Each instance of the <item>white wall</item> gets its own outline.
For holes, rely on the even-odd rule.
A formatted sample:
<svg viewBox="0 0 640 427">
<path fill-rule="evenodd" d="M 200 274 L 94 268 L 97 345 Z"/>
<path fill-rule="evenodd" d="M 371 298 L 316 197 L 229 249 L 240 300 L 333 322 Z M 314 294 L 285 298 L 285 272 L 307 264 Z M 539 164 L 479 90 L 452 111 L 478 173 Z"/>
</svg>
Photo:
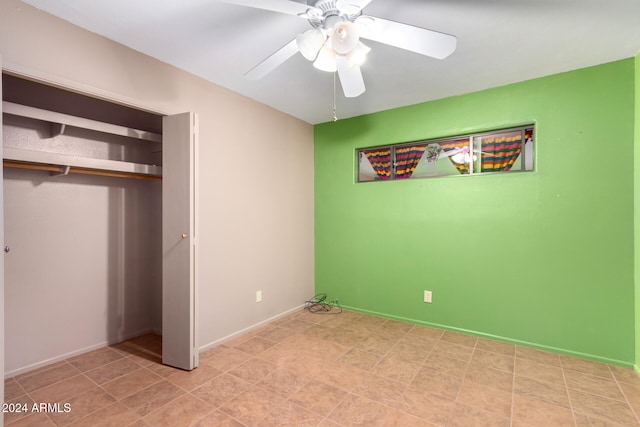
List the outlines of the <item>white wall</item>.
<svg viewBox="0 0 640 427">
<path fill-rule="evenodd" d="M 308 124 L 41 12 L 16 0 L 3 0 L 0 4 L 0 54 L 6 69 L 121 102 L 168 114 L 192 111 L 200 115 L 200 157 L 198 161 L 200 192 L 200 265 L 197 272 L 199 287 L 199 341 L 203 347 L 299 306 L 313 293 L 313 128 Z M 73 319 L 57 339 L 67 343 L 60 353 L 78 350 L 82 346 L 76 338 L 82 334 L 82 319 Z M 20 364 L 21 355 L 11 354 L 14 350 L 7 346 L 7 355 Z M 263 293 L 263 303 L 255 304 L 255 292 L 259 288 Z M 39 293 L 25 295 L 26 300 L 38 299 Z M 60 194 L 63 199 L 76 197 L 67 191 Z M 52 308 L 42 307 L 47 315 L 55 316 Z M 75 291 L 65 295 L 70 299 L 79 296 Z M 99 211 L 112 209 L 111 201 Z M 106 293 L 100 303 L 104 306 L 109 297 Z M 22 180 L 21 186 L 29 185 L 29 180 Z M 107 275 L 114 273 L 102 271 L 96 274 Z M 100 221 L 109 222 L 104 215 Z"/>
</svg>

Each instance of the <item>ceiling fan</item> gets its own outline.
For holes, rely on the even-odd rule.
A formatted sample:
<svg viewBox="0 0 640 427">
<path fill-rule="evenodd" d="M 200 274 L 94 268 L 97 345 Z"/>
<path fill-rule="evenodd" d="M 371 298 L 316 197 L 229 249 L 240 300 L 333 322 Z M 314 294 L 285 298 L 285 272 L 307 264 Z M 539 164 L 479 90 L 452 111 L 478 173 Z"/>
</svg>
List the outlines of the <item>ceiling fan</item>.
<svg viewBox="0 0 640 427">
<path fill-rule="evenodd" d="M 260 79 L 299 52 L 318 69 L 330 72 L 337 72 L 345 97 L 356 97 L 366 91 L 360 67 L 371 49 L 360 41 L 360 39 L 371 40 L 439 59 L 444 59 L 455 50 L 457 40 L 455 36 L 363 14 L 363 9 L 373 0 L 307 0 L 307 4 L 288 0 L 218 0 L 226 3 L 233 4 L 293 15 L 308 20 L 312 28 L 297 37 L 247 72 L 245 76 L 252 79 Z"/>
</svg>

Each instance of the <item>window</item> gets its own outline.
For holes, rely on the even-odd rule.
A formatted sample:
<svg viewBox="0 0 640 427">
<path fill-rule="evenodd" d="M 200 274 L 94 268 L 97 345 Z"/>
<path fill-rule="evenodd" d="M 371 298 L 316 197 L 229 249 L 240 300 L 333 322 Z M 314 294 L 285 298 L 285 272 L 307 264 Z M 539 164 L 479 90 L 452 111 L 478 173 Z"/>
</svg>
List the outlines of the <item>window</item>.
<svg viewBox="0 0 640 427">
<path fill-rule="evenodd" d="M 385 146 L 358 150 L 358 182 L 393 180 L 436 177 L 441 176 L 518 171 L 533 171 L 534 161 L 534 126 L 523 127 L 461 136 L 443 139 Z"/>
</svg>

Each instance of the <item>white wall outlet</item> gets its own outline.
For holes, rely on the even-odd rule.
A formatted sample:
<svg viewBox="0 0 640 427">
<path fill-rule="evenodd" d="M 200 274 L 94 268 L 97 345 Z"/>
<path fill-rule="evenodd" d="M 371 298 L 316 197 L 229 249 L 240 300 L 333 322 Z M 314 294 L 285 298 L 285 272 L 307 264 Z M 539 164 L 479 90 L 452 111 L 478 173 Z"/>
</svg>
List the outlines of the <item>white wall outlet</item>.
<svg viewBox="0 0 640 427">
<path fill-rule="evenodd" d="M 424 293 L 424 302 L 427 303 L 432 303 L 432 291 L 425 290 Z"/>
<path fill-rule="evenodd" d="M 256 303 L 260 303 L 262 300 L 262 292 L 263 291 L 259 290 L 257 291 L 256 292 Z"/>
</svg>

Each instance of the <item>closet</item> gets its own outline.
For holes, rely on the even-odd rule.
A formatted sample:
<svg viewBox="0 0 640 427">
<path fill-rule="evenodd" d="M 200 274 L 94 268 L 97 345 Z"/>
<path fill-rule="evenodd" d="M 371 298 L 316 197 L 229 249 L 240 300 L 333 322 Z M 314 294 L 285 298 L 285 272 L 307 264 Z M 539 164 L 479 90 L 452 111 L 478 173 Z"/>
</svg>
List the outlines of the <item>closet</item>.
<svg viewBox="0 0 640 427">
<path fill-rule="evenodd" d="M 112 343 L 153 330 L 163 336 L 163 363 L 185 369 L 193 369 L 198 365 L 196 327 L 196 184 L 197 116 L 193 113 L 165 116 L 5 73 L 2 77 L 2 135 L 4 204 L 5 284 L 5 374 L 18 373 L 108 342 Z"/>
</svg>

